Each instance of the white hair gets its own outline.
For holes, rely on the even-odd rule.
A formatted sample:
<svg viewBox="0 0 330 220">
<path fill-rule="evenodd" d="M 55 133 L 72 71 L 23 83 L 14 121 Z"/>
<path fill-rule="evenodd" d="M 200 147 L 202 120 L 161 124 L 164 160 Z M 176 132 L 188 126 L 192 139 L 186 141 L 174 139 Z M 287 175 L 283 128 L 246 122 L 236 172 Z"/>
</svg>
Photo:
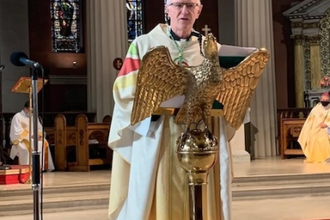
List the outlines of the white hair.
<svg viewBox="0 0 330 220">
<path fill-rule="evenodd" d="M 171 1 L 172 0 L 167 0 L 166 3 L 166 5 L 169 5 Z M 199 0 L 199 4 L 201 4 L 201 0 Z"/>
</svg>

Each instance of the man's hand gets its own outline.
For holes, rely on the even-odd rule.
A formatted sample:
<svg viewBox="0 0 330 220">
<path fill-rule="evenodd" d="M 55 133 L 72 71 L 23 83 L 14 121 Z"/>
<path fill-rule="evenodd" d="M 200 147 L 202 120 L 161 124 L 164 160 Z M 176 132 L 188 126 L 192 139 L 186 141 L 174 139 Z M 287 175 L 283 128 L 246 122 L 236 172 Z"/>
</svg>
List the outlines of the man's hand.
<svg viewBox="0 0 330 220">
<path fill-rule="evenodd" d="M 323 121 L 321 124 L 320 122 L 320 127 L 323 128 L 327 128 L 328 127 Z"/>
<path fill-rule="evenodd" d="M 38 135 L 38 141 L 41 141 L 42 139 L 42 135 Z M 31 138 L 33 139 L 34 138 L 32 134 Z"/>
<path fill-rule="evenodd" d="M 41 141 L 42 140 L 42 136 L 40 135 L 38 135 L 38 141 Z"/>
</svg>

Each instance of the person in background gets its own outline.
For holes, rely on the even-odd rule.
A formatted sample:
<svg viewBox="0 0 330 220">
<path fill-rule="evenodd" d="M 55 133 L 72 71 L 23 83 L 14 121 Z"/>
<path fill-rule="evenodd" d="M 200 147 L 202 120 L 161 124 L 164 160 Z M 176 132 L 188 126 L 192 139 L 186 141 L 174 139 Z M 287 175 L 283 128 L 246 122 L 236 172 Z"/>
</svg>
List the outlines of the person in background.
<svg viewBox="0 0 330 220">
<path fill-rule="evenodd" d="M 11 123 L 10 132 L 10 138 L 13 145 L 12 146 L 10 154 L 11 159 L 13 159 L 17 156 L 19 159 L 19 165 L 29 165 L 32 151 L 33 147 L 33 141 L 37 139 L 38 141 L 38 150 L 40 153 L 40 160 L 42 157 L 41 153 L 43 152 L 43 161 L 39 163 L 43 171 L 50 171 L 54 170 L 54 165 L 48 143 L 44 137 L 45 137 L 42 132 L 43 128 L 39 120 L 38 121 L 38 134 L 36 135 L 33 134 L 33 123 L 31 126 L 31 144 L 29 138 L 30 130 L 29 126 L 30 120 L 29 122 L 29 117 L 32 111 L 30 113 L 30 105 L 28 100 L 24 106 L 24 107 L 20 112 L 16 113 L 12 119 Z M 31 122 L 33 122 L 33 118 L 31 114 Z"/>
<path fill-rule="evenodd" d="M 329 93 L 323 93 L 320 98 L 320 102 L 312 109 L 304 124 L 299 136 L 298 141 L 302 149 L 304 154 L 306 157 L 305 162 L 313 163 L 317 163 L 326 162 L 326 160 L 330 158 L 330 144 L 329 137 L 330 115 L 330 98 Z"/>
</svg>

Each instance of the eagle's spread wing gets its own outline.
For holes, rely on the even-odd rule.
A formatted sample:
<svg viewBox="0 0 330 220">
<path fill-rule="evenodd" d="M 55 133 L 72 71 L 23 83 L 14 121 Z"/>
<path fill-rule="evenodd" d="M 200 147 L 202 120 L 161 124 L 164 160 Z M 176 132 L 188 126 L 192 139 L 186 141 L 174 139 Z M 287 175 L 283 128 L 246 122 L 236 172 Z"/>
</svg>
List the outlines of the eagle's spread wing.
<svg viewBox="0 0 330 220">
<path fill-rule="evenodd" d="M 131 124 L 133 125 L 152 115 L 153 112 L 155 112 L 162 102 L 167 100 L 177 95 L 182 95 L 185 89 L 186 81 L 186 70 L 182 67 L 174 63 L 171 58 L 167 48 L 163 46 L 159 46 L 149 50 L 145 55 L 142 60 L 141 66 L 138 73 L 137 80 L 137 89 L 135 93 L 133 108 L 131 118 Z"/>
<path fill-rule="evenodd" d="M 238 129 L 242 123 L 251 98 L 254 91 L 256 87 L 261 75 L 267 63 L 269 58 L 269 52 L 265 49 L 261 49 L 256 51 L 243 60 L 240 64 L 223 72 L 223 78 L 220 87 L 219 94 L 217 100 L 224 105 L 224 116 L 228 123 L 234 128 Z"/>
</svg>

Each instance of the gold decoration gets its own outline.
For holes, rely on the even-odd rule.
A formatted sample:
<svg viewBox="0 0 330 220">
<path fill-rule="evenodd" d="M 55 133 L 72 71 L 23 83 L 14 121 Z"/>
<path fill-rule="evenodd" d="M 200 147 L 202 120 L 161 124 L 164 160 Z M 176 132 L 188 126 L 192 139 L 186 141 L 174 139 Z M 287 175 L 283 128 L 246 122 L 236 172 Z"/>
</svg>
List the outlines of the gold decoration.
<svg viewBox="0 0 330 220">
<path fill-rule="evenodd" d="M 212 34 L 208 34 L 203 44 L 205 56 L 205 58 L 201 65 L 189 67 L 183 67 L 174 63 L 171 58 L 168 49 L 163 46 L 156 47 L 147 52 L 142 61 L 137 80 L 137 86 L 131 119 L 131 124 L 134 124 L 152 115 L 159 107 L 162 102 L 178 95 L 185 95 L 184 103 L 175 118 L 175 122 L 179 124 L 185 124 L 189 128 L 192 123 L 196 123 L 209 117 L 213 102 L 217 100 L 224 105 L 224 116 L 231 126 L 238 129 L 243 120 L 252 95 L 269 58 L 269 52 L 265 49 L 260 49 L 251 54 L 235 67 L 227 69 L 221 68 L 219 64 L 218 49 L 216 40 Z"/>
<path fill-rule="evenodd" d="M 304 28 L 302 29 L 308 29 L 319 28 L 319 23 L 317 22 L 313 22 L 315 23 L 303 23 L 302 27 Z"/>
<path fill-rule="evenodd" d="M 320 44 L 321 36 L 319 35 L 316 35 L 312 36 L 305 36 L 305 40 L 306 42 L 308 41 L 310 46 L 319 46 Z"/>
<path fill-rule="evenodd" d="M 291 22 L 291 28 L 302 28 L 303 27 L 303 23 L 301 22 Z"/>
<path fill-rule="evenodd" d="M 321 67 L 321 74 L 323 75 L 327 75 L 330 71 L 330 35 L 329 31 L 330 27 L 330 7 L 329 10 L 328 8 L 324 14 L 324 17 L 320 20 L 319 24 L 320 28 L 319 33 L 321 37 L 320 42 L 320 51 L 321 59 L 320 63 Z"/>
<path fill-rule="evenodd" d="M 296 45 L 302 45 L 303 41 L 304 41 L 304 37 L 301 35 L 296 35 L 294 36 L 293 37 L 295 46 Z"/>
<path fill-rule="evenodd" d="M 187 172 L 188 182 L 189 185 L 202 185 L 207 184 L 207 178 L 209 169 L 215 165 L 217 159 L 218 149 L 218 139 L 207 128 L 203 131 L 200 129 L 194 129 L 181 134 L 177 141 L 177 154 L 179 163 L 182 168 Z"/>
</svg>

